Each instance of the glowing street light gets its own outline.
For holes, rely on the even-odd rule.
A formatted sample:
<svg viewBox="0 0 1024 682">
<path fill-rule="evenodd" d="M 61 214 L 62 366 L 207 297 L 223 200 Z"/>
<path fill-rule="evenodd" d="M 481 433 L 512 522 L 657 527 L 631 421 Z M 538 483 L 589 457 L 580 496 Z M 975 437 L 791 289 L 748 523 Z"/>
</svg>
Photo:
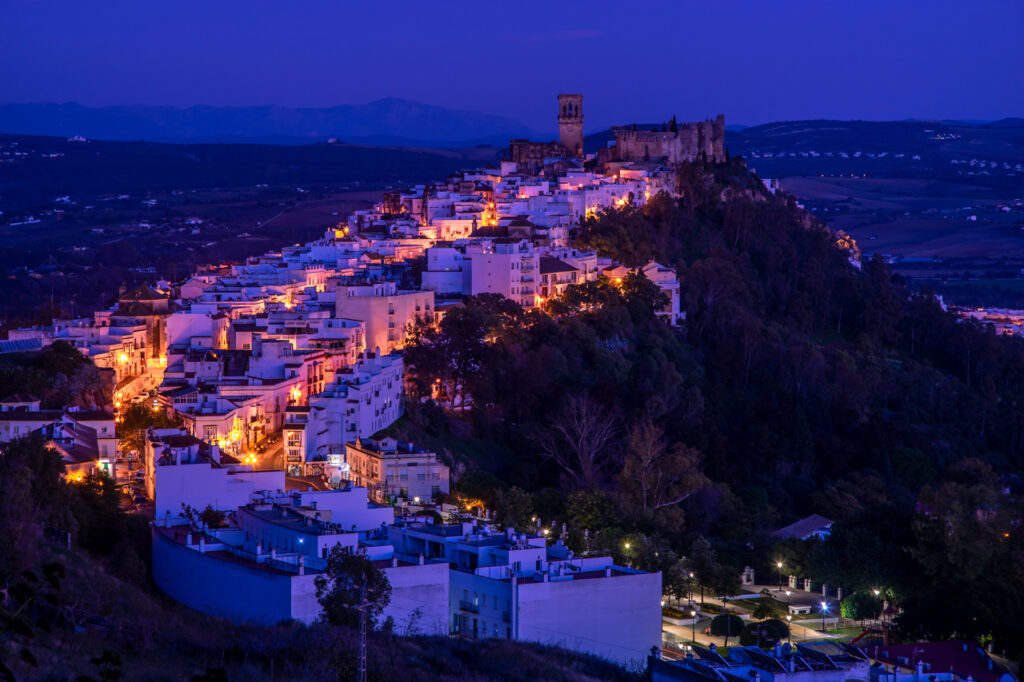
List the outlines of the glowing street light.
<svg viewBox="0 0 1024 682">
<path fill-rule="evenodd" d="M 778 561 L 776 565 L 778 569 L 779 573 L 779 580 L 780 580 L 779 584 L 780 588 L 782 587 L 783 583 L 783 575 L 782 571 L 783 567 L 783 563 L 782 561 Z"/>
<path fill-rule="evenodd" d="M 697 610 L 691 610 L 691 641 L 695 642 L 695 627 L 697 619 Z"/>
<path fill-rule="evenodd" d="M 825 632 L 826 625 L 825 624 L 825 617 L 828 611 L 828 601 L 821 601 L 822 625 L 822 632 Z"/>
</svg>

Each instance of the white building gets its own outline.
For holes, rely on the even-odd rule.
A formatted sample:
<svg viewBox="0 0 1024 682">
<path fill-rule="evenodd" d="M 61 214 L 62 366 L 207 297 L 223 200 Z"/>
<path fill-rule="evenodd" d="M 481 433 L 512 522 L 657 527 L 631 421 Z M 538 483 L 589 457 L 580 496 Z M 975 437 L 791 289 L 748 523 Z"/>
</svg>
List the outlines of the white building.
<svg viewBox="0 0 1024 682">
<path fill-rule="evenodd" d="M 406 326 L 420 316 L 433 317 L 434 291 L 399 291 L 395 282 L 376 282 L 355 284 L 339 284 L 336 291 L 336 317 L 362 321 L 366 325 L 365 347 L 372 351 L 388 354 L 402 347 L 405 340 Z"/>
<path fill-rule="evenodd" d="M 284 432 L 286 466 L 290 474 L 327 477 L 335 485 L 348 478 L 349 470 L 344 456 L 346 443 L 357 438 L 368 438 L 391 425 L 403 414 L 404 368 L 401 356 L 397 354 L 380 357 L 368 353 L 355 364 L 337 372 L 333 382 L 325 386 L 323 391 L 309 400 L 308 407 L 291 408 L 283 428 Z"/>
<path fill-rule="evenodd" d="M 180 517 L 186 505 L 200 512 L 208 506 L 221 511 L 231 511 L 249 502 L 252 494 L 259 490 L 283 490 L 285 486 L 284 471 L 256 471 L 222 454 L 216 445 L 210 445 L 179 429 L 150 429 L 147 433 L 146 449 L 143 457 L 144 479 L 148 496 L 154 500 L 156 518 Z"/>
<path fill-rule="evenodd" d="M 254 501 L 237 509 L 238 527 L 206 530 L 156 519 L 153 529 L 153 571 L 156 584 L 171 597 L 195 610 L 241 622 L 272 624 L 292 619 L 311 624 L 320 614 L 314 582 L 326 567 L 325 554 L 336 545 L 365 553 L 386 576 L 392 588 L 390 602 L 377 621 L 378 625 L 391 618 L 397 633 L 447 634 L 449 595 L 448 565 L 424 562 L 420 557 L 401 557 L 383 540 L 379 527 L 391 520 L 392 508 L 367 505 L 365 489 L 351 489 L 318 493 L 254 495 Z"/>
<path fill-rule="evenodd" d="M 661 573 L 649 573 L 614 565 L 610 557 L 572 558 L 569 553 L 546 548 L 546 539 L 518 534 L 510 529 L 504 534 L 466 524 L 457 525 L 405 524 L 390 527 L 387 532 L 396 552 L 419 555 L 450 564 L 450 622 L 452 631 L 472 638 L 499 638 L 532 641 L 584 651 L 625 664 L 642 665 L 652 646 L 661 646 Z"/>
<path fill-rule="evenodd" d="M 357 439 L 346 444 L 346 457 L 351 479 L 357 485 L 366 487 L 375 501 L 384 503 L 396 498 L 410 502 L 429 501 L 439 494 L 447 494 L 450 488 L 448 467 L 438 460 L 436 453 L 416 448 L 412 443 L 401 443 L 392 438 L 372 439 Z"/>
</svg>

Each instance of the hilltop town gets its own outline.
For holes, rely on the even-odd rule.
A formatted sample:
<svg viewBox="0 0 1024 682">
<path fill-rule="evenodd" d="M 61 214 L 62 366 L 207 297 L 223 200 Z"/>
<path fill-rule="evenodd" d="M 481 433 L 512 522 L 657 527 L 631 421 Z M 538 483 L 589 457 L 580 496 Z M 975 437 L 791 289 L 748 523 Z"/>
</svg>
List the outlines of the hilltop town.
<svg viewBox="0 0 1024 682">
<path fill-rule="evenodd" d="M 67 357 L 79 393 L 64 403 L 22 389 L 0 401 L 0 448 L 35 439 L 60 458 L 67 485 L 119 488 L 123 506 L 150 525 L 152 580 L 161 592 L 193 611 L 243 625 L 331 622 L 331 599 L 345 583 L 359 598 L 348 605 L 363 628 L 402 635 L 514 641 L 562 647 L 664 680 L 703 682 L 782 676 L 809 682 L 898 680 L 901 672 L 941 680 L 1009 681 L 1013 676 L 969 639 L 933 654 L 956 659 L 956 668 L 927 670 L 896 644 L 897 582 L 871 591 L 865 579 L 812 554 L 833 532 L 833 520 L 822 515 L 777 515 L 751 482 L 768 472 L 809 478 L 789 457 L 814 458 L 808 405 L 835 400 L 835 420 L 872 434 L 866 409 L 838 389 L 824 397 L 811 377 L 826 376 L 854 392 L 859 361 L 881 385 L 904 301 L 932 314 L 932 303 L 893 294 L 881 260 L 862 263 L 854 240 L 833 234 L 770 181 L 763 182 L 726 153 L 724 116 L 695 123 L 668 121 L 658 129 L 612 128 L 612 142 L 594 154 L 584 154 L 582 95 L 558 95 L 558 141 L 512 140 L 504 161 L 384 194 L 372 207 L 355 210 L 313 240 L 230 263 L 210 263 L 177 282 L 162 279 L 122 292 L 111 308 L 8 332 L 0 357 Z M 802 488 L 806 506 L 842 513 L 874 509 L 857 496 L 883 486 L 832 469 L 827 496 Z M 730 424 L 778 421 L 793 402 L 792 441 L 773 442 L 763 429 L 730 442 Z M 690 524 L 727 536 L 732 557 L 685 533 Z M 987 517 L 1002 530 L 1014 502 L 1007 492 Z M 890 464 L 910 481 L 928 483 L 924 464 Z M 366 575 L 382 576 L 388 596 L 372 603 Z M 362 583 L 342 574 L 353 556 L 364 562 Z M 500 481 L 480 460 L 500 461 L 513 485 Z M 73 528 L 49 524 L 46 532 L 70 544 Z M 765 302 L 762 321 L 738 303 Z M 759 553 L 757 568 L 734 563 Z M 736 479 L 738 494 L 718 482 Z"/>
</svg>

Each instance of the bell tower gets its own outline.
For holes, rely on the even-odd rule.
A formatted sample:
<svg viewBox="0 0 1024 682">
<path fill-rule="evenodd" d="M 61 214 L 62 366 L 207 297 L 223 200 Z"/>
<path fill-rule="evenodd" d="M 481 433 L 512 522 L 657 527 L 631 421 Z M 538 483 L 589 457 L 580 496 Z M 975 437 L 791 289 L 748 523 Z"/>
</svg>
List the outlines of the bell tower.
<svg viewBox="0 0 1024 682">
<path fill-rule="evenodd" d="M 583 159 L 583 121 L 582 104 L 583 94 L 558 94 L 559 110 L 558 118 L 559 130 L 559 142 L 568 152 L 571 157 Z"/>
</svg>

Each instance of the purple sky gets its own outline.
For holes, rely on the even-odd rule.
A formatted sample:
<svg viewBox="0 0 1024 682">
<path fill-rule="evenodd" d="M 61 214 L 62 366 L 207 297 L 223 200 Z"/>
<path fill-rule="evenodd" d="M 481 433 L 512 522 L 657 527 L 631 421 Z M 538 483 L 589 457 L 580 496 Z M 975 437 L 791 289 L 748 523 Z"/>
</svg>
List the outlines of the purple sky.
<svg viewBox="0 0 1024 682">
<path fill-rule="evenodd" d="M 505 114 L 539 130 L 553 130 L 556 92 L 584 92 L 587 130 L 618 123 L 663 120 L 674 112 L 685 121 L 725 112 L 728 122 L 746 124 L 794 118 L 945 118 L 988 119 L 1024 115 L 1024 0 L 745 0 L 634 2 L 624 0 L 476 2 L 432 1 L 262 0 L 0 0 L 0 102 L 76 101 L 88 105 L 122 104 L 323 106 L 362 103 L 390 95 L 450 107 Z"/>
</svg>

